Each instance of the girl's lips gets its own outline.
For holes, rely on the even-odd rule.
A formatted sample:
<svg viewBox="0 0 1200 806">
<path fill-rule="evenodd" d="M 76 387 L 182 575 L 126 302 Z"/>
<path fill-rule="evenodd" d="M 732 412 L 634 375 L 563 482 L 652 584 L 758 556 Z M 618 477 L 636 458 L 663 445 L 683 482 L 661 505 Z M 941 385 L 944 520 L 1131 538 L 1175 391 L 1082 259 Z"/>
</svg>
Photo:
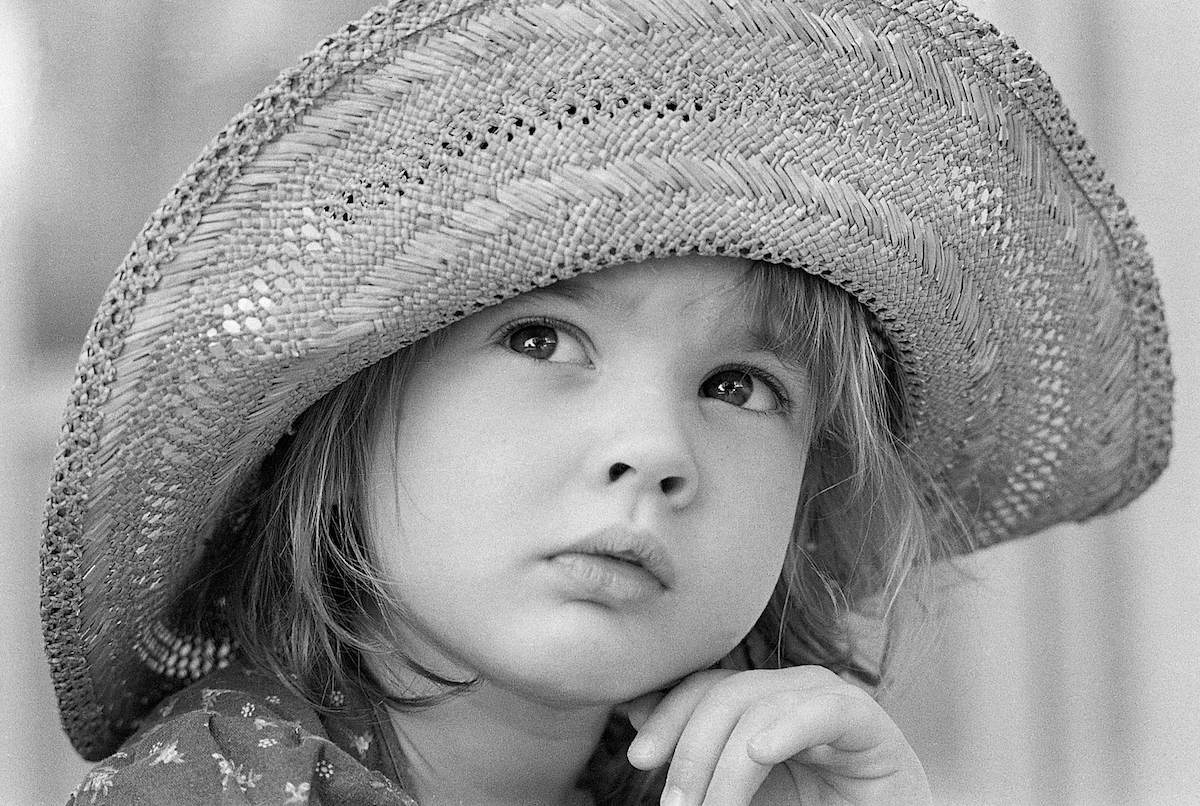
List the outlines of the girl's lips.
<svg viewBox="0 0 1200 806">
<path fill-rule="evenodd" d="M 579 592 L 617 603 L 644 600 L 663 593 L 673 587 L 675 574 L 673 564 L 654 535 L 621 527 L 610 527 L 592 533 L 547 558 Z"/>
<path fill-rule="evenodd" d="M 611 604 L 621 604 L 641 602 L 665 592 L 666 588 L 655 575 L 642 565 L 610 555 L 575 552 L 571 551 L 552 556 L 549 561 L 575 592 L 587 598 Z"/>
</svg>

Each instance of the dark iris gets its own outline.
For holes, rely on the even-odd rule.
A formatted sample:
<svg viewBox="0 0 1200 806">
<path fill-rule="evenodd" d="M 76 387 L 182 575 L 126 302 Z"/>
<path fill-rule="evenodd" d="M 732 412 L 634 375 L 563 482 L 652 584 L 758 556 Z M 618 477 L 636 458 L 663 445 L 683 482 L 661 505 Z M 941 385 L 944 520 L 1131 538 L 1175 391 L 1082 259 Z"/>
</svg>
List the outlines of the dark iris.
<svg viewBox="0 0 1200 806">
<path fill-rule="evenodd" d="M 519 327 L 508 336 L 508 345 L 512 350 L 536 359 L 549 359 L 554 353 L 558 346 L 558 334 L 554 328 L 544 324 L 530 324 Z"/>
<path fill-rule="evenodd" d="M 754 379 L 748 374 L 740 370 L 723 370 L 712 375 L 701 384 L 701 394 L 736 406 L 744 406 L 750 399 L 754 390 Z"/>
</svg>

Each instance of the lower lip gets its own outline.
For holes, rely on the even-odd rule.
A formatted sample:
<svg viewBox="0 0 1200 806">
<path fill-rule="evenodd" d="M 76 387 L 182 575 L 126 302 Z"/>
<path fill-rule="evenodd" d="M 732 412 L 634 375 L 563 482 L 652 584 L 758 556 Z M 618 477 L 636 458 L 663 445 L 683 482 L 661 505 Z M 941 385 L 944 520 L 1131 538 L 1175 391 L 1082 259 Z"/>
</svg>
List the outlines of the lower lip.
<svg viewBox="0 0 1200 806">
<path fill-rule="evenodd" d="M 657 578 L 643 567 L 607 556 L 584 553 L 569 552 L 552 556 L 548 561 L 568 582 L 573 591 L 588 599 L 607 604 L 626 604 L 646 601 L 664 592 L 665 588 Z"/>
</svg>

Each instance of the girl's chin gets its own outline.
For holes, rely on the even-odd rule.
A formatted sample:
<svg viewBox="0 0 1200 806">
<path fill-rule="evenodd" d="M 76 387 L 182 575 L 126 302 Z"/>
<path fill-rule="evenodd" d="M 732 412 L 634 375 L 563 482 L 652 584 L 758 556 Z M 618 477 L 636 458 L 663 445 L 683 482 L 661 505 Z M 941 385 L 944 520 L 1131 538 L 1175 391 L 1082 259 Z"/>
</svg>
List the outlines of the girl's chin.
<svg viewBox="0 0 1200 806">
<path fill-rule="evenodd" d="M 568 681 L 560 679 L 549 680 L 537 679 L 514 681 L 496 681 L 496 685 L 513 691 L 526 698 L 542 702 L 549 706 L 565 708 L 612 708 L 657 689 L 652 682 L 626 681 L 621 685 L 614 685 L 613 681 L 593 681 L 589 679 L 577 679 Z"/>
<path fill-rule="evenodd" d="M 671 646 L 657 652 L 649 648 L 664 644 L 658 636 L 631 635 L 618 629 L 605 636 L 604 626 L 581 633 L 578 623 L 549 623 L 545 621 L 491 633 L 476 633 L 471 640 L 443 646 L 422 656 L 428 667 L 454 680 L 477 680 L 488 686 L 555 707 L 614 707 L 652 692 L 665 690 L 693 672 L 710 667 L 723 657 L 696 647 Z M 433 685 L 429 681 L 415 680 L 415 684 Z M 590 640 L 582 640 L 580 635 L 590 635 Z M 529 636 L 540 636 L 542 640 L 531 640 Z"/>
<path fill-rule="evenodd" d="M 490 678 L 493 684 L 554 707 L 600 707 L 611 709 L 657 691 L 667 690 L 681 679 L 694 671 L 707 668 L 708 664 L 684 669 L 660 669 L 638 668 L 626 661 L 610 665 L 590 659 L 581 664 L 563 664 L 559 663 L 549 668 L 541 667 L 537 676 L 530 676 L 527 669 L 516 675 L 505 675 L 501 678 Z"/>
</svg>

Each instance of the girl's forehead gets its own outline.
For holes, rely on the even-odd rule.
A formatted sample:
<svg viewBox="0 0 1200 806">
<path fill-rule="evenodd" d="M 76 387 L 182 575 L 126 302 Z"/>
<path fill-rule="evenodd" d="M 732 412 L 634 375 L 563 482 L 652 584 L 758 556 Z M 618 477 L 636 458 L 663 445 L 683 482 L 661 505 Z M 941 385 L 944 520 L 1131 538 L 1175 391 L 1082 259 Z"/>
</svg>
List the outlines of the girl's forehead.
<svg viewBox="0 0 1200 806">
<path fill-rule="evenodd" d="M 744 286 L 745 275 L 753 263 L 745 259 L 684 255 L 613 266 L 558 282 L 528 293 L 535 298 L 539 296 L 559 297 L 580 305 L 615 313 L 634 314 L 654 310 L 655 305 L 670 303 L 678 310 L 745 311 L 747 301 Z"/>
</svg>

